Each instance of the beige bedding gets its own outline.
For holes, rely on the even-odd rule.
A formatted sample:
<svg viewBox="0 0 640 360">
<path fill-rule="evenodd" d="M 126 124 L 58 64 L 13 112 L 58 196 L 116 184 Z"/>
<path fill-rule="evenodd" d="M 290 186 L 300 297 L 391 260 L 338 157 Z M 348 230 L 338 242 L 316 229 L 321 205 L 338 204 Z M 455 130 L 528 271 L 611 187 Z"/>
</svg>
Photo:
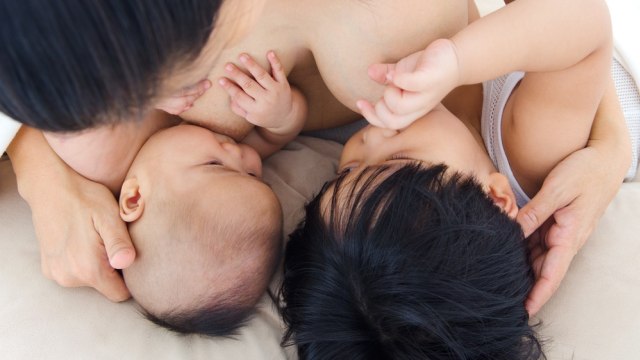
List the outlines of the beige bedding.
<svg viewBox="0 0 640 360">
<path fill-rule="evenodd" d="M 0 161 L 0 322 L 0 359 L 280 359 L 295 358 L 294 351 L 280 348 L 282 325 L 270 301 L 266 296 L 258 314 L 236 340 L 209 339 L 196 336 L 179 336 L 157 327 L 139 315 L 132 301 L 118 304 L 111 303 L 96 292 L 88 288 L 64 289 L 40 275 L 38 246 L 31 223 L 29 208 L 18 196 L 9 161 Z M 640 312 L 636 309 L 640 301 L 640 222 L 637 217 L 640 204 L 640 183 L 624 184 L 594 233 L 576 258 L 558 293 L 540 314 L 542 321 L 541 334 L 549 340 L 547 350 L 550 359 L 634 359 L 640 357 Z M 286 231 L 290 231 L 300 219 L 302 206 L 334 172 L 341 147 L 338 143 L 314 138 L 302 137 L 265 163 L 265 176 L 283 201 Z"/>
</svg>

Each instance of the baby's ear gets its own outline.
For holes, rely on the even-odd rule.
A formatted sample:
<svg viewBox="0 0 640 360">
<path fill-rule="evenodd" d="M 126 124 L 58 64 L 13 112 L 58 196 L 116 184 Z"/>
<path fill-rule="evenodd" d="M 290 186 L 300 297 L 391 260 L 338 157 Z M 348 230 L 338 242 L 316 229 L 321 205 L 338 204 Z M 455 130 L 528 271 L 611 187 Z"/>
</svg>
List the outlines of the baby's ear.
<svg viewBox="0 0 640 360">
<path fill-rule="evenodd" d="M 489 197 L 493 200 L 494 204 L 501 208 L 507 215 L 513 219 L 517 217 L 518 209 L 516 199 L 508 180 L 503 174 L 496 172 L 489 175 L 488 193 Z"/>
<path fill-rule="evenodd" d="M 139 186 L 137 178 L 127 178 L 122 186 L 119 201 L 120 215 L 123 221 L 128 222 L 133 222 L 139 219 L 144 210 L 144 201 L 139 191 Z"/>
</svg>

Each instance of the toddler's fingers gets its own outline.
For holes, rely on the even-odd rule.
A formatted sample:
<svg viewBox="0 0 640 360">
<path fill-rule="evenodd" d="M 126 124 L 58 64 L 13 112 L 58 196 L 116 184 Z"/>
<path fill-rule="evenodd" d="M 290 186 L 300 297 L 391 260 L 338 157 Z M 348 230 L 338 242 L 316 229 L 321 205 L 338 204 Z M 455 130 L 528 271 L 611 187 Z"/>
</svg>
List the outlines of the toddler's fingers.
<svg viewBox="0 0 640 360">
<path fill-rule="evenodd" d="M 419 92 L 404 91 L 400 90 L 395 92 L 386 92 L 385 90 L 384 98 L 387 105 L 395 114 L 410 119 L 412 121 L 426 114 L 437 107 L 439 103 L 427 94 Z"/>
<path fill-rule="evenodd" d="M 389 84 L 385 89 L 383 96 L 384 102 L 392 114 L 399 115 L 406 115 L 418 112 L 426 112 L 430 107 L 425 98 L 424 93 L 419 93 L 404 91 L 397 87 Z"/>
<path fill-rule="evenodd" d="M 424 91 L 429 85 L 429 81 L 428 74 L 423 70 L 416 70 L 412 72 L 407 72 L 399 73 L 395 74 L 392 80 L 392 83 L 399 88 L 403 90 L 413 92 L 417 92 Z"/>
<path fill-rule="evenodd" d="M 241 108 L 248 110 L 252 108 L 255 104 L 255 100 L 250 96 L 242 89 L 233 82 L 225 78 L 218 79 L 221 86 L 227 93 L 230 97 L 232 101 L 237 103 Z"/>
<path fill-rule="evenodd" d="M 261 85 L 252 78 L 239 69 L 238 67 L 231 63 L 229 63 L 225 66 L 225 70 L 229 79 L 233 81 L 238 86 L 248 95 L 252 98 L 255 99 L 263 95 L 265 90 Z"/>
<path fill-rule="evenodd" d="M 288 82 L 287 77 L 283 67 L 279 59 L 273 50 L 267 53 L 267 58 L 271 66 L 273 76 L 277 82 L 281 83 Z"/>
<path fill-rule="evenodd" d="M 390 83 L 390 82 L 394 75 L 395 64 L 374 64 L 369 66 L 368 70 L 368 74 L 371 79 L 379 83 L 384 85 Z"/>
<path fill-rule="evenodd" d="M 241 54 L 239 58 L 240 62 L 246 67 L 249 72 L 261 87 L 265 89 L 271 88 L 275 82 L 269 73 L 260 65 L 248 54 Z"/>
<path fill-rule="evenodd" d="M 357 100 L 356 105 L 360 111 L 363 116 L 371 125 L 379 127 L 386 127 L 384 123 L 379 119 L 376 113 L 372 104 L 365 100 Z"/>
</svg>

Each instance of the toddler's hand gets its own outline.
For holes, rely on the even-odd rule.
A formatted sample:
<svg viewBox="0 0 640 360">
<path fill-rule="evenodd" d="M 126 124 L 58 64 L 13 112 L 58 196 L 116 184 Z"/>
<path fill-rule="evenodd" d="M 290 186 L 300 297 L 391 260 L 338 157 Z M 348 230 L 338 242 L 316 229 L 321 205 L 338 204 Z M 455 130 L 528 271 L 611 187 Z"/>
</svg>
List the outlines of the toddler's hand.
<svg viewBox="0 0 640 360">
<path fill-rule="evenodd" d="M 167 98 L 162 99 L 154 106 L 158 109 L 174 115 L 179 115 L 183 112 L 191 108 L 195 101 L 211 87 L 211 83 L 208 79 L 204 79 L 193 85 L 189 86 L 182 89 L 178 92 Z"/>
<path fill-rule="evenodd" d="M 425 50 L 412 54 L 395 64 L 374 64 L 369 67 L 369 75 L 373 80 L 386 85 L 383 97 L 374 105 L 365 100 L 360 100 L 356 103 L 363 115 L 372 125 L 394 129 L 404 128 L 433 109 L 449 92 L 459 85 L 460 71 L 454 43 L 446 39 L 439 39 L 430 44 Z"/>
<path fill-rule="evenodd" d="M 229 78 L 220 78 L 219 83 L 231 97 L 231 108 L 234 113 L 245 118 L 249 122 L 257 126 L 268 129 L 277 129 L 289 126 L 290 116 L 294 109 L 294 97 L 282 65 L 274 52 L 270 51 L 266 56 L 271 67 L 271 74 L 247 54 L 242 54 L 239 59 L 249 72 L 251 76 L 247 75 L 235 65 L 230 63 L 224 66 Z"/>
</svg>

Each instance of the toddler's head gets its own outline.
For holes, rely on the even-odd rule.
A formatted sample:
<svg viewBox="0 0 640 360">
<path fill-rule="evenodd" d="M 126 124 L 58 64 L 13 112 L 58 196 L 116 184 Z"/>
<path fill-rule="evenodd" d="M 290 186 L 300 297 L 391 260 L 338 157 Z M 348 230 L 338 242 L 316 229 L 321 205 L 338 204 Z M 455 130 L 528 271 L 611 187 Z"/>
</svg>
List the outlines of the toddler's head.
<svg viewBox="0 0 640 360">
<path fill-rule="evenodd" d="M 261 181 L 261 160 L 254 150 L 227 137 L 196 126 L 180 125 L 159 132 L 150 138 L 141 149 L 131 167 L 121 190 L 120 201 L 121 218 L 129 223 L 129 231 L 137 253 L 135 262 L 123 271 L 125 281 L 132 295 L 152 321 L 176 331 L 221 336 L 230 335 L 250 317 L 257 303 L 265 291 L 278 262 L 280 251 L 282 213 L 278 200 L 269 187 Z"/>
<path fill-rule="evenodd" d="M 534 281 L 523 234 L 518 224 L 495 205 L 476 180 L 448 170 L 445 165 L 425 167 L 418 163 L 371 166 L 352 176 L 342 176 L 328 186 L 308 205 L 304 223 L 292 234 L 286 249 L 282 293 L 284 301 L 283 317 L 288 327 L 287 339 L 296 342 L 301 359 L 321 358 L 342 359 L 369 358 L 392 359 L 538 359 L 542 350 L 529 323 L 525 301 Z"/>
<path fill-rule="evenodd" d="M 541 353 L 540 345 L 528 321 L 525 301 L 534 281 L 522 230 L 514 220 L 517 210 L 513 196 L 505 179 L 495 172 L 481 146 L 462 123 L 446 111 L 430 115 L 399 132 L 367 127 L 346 143 L 341 162 L 341 175 L 323 188 L 320 194 L 307 206 L 306 219 L 291 236 L 286 249 L 282 294 L 284 301 L 283 316 L 288 328 L 287 338 L 297 343 L 300 358 L 511 359 L 537 359 Z"/>
</svg>

